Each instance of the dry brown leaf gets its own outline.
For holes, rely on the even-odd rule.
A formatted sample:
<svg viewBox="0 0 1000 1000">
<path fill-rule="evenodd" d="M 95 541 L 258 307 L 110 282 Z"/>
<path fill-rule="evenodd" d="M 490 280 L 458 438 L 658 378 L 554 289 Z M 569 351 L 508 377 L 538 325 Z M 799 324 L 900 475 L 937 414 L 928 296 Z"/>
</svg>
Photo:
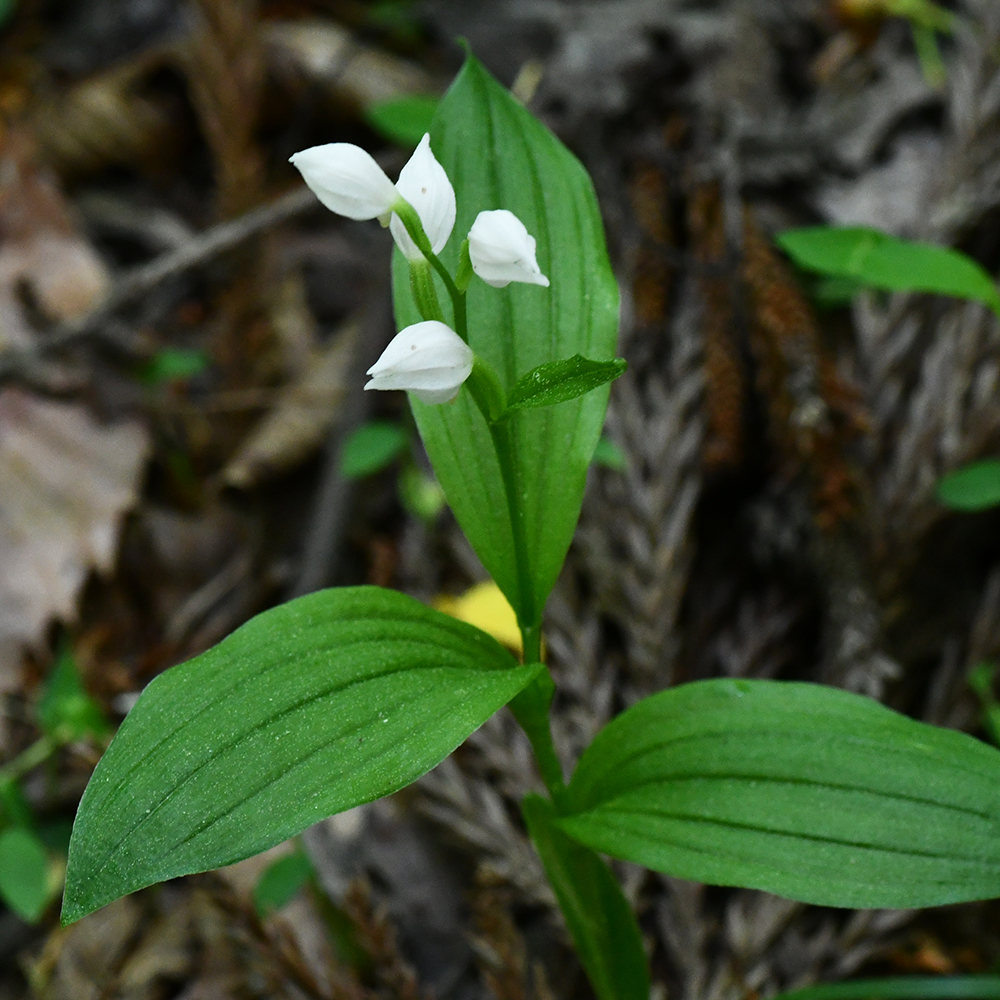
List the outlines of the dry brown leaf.
<svg viewBox="0 0 1000 1000">
<path fill-rule="evenodd" d="M 416 93 L 431 93 L 438 89 L 435 81 L 417 65 L 376 49 L 364 46 L 347 30 L 328 21 L 312 20 L 272 22 L 261 26 L 273 67 L 287 76 L 303 78 L 311 83 L 327 84 L 338 96 L 364 108 L 372 104 Z"/>
<path fill-rule="evenodd" d="M 22 134 L 12 132 L 0 139 L 0 346 L 24 347 L 31 343 L 33 335 L 21 303 L 20 288 L 26 286 L 40 312 L 51 320 L 69 320 L 87 313 L 107 292 L 111 280 L 103 263 L 73 223 L 63 198 L 54 181 L 34 164 L 30 143 Z"/>
<path fill-rule="evenodd" d="M 223 472 L 224 482 L 238 488 L 248 488 L 267 476 L 289 469 L 308 456 L 321 442 L 343 403 L 348 388 L 347 379 L 351 377 L 360 330 L 359 323 L 350 322 L 327 344 L 315 352 L 302 377 L 283 391 L 276 406 L 253 431 Z"/>
<path fill-rule="evenodd" d="M 133 897 L 123 897 L 68 928 L 57 930 L 50 936 L 41 955 L 28 970 L 33 994 L 41 1000 L 96 1000 L 105 995 L 105 987 L 126 955 L 142 919 L 142 908 Z"/>
<path fill-rule="evenodd" d="M 51 618 L 73 619 L 77 595 L 92 567 L 105 572 L 113 565 L 120 516 L 135 502 L 141 471 L 149 445 L 147 431 L 134 420 L 106 427 L 98 425 L 82 405 L 44 400 L 13 388 L 0 392 L 0 690 L 9 689 L 15 680 L 22 647 L 40 642 Z"/>
<path fill-rule="evenodd" d="M 165 47 L 147 50 L 134 59 L 93 75 L 34 103 L 30 109 L 32 133 L 38 145 L 40 158 L 62 176 L 97 171 L 109 165 L 139 167 L 148 171 L 161 171 L 174 160 L 180 147 L 178 115 L 168 103 L 159 100 L 148 85 L 150 79 L 171 59 L 171 50 Z"/>
</svg>

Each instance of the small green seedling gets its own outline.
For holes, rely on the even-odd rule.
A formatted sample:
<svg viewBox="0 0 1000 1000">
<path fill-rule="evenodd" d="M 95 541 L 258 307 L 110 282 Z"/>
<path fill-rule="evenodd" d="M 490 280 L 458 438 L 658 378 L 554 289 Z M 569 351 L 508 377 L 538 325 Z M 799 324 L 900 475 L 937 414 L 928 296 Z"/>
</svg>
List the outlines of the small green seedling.
<svg viewBox="0 0 1000 1000">
<path fill-rule="evenodd" d="M 262 873 L 253 891 L 253 899 L 256 910 L 262 918 L 288 904 L 314 877 L 312 865 L 304 851 L 298 849 L 292 853 L 279 858 Z"/>
</svg>

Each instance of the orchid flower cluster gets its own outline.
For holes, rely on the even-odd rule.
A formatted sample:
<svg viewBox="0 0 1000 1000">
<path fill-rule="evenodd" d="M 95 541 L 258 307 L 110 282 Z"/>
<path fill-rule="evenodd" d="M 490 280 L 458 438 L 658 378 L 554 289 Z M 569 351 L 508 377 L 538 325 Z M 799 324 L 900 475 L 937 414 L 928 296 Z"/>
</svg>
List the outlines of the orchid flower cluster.
<svg viewBox="0 0 1000 1000">
<path fill-rule="evenodd" d="M 469 348 L 465 324 L 464 295 L 473 274 L 497 289 L 516 281 L 546 287 L 550 284 L 536 261 L 536 242 L 520 219 L 505 209 L 480 211 L 462 245 L 457 276 L 453 280 L 437 257 L 451 237 L 456 218 L 456 195 L 448 176 L 430 148 L 430 134 L 425 134 L 394 184 L 368 152 L 350 143 L 332 143 L 305 149 L 289 158 L 321 203 L 335 213 L 356 220 L 376 219 L 388 226 L 396 244 L 409 264 L 413 294 L 424 320 L 401 330 L 367 373 L 371 378 L 364 389 L 409 391 L 426 404 L 442 404 L 453 400 L 476 366 L 486 364 Z M 432 266 L 441 276 L 453 300 L 457 331 L 444 322 L 431 275 Z"/>
</svg>

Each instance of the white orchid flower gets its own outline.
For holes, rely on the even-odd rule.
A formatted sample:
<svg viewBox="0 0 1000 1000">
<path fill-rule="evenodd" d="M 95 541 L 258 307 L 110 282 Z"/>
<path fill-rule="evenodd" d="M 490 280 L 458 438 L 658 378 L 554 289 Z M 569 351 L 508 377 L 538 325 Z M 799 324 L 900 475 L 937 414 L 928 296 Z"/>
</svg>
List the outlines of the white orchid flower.
<svg viewBox="0 0 1000 1000">
<path fill-rule="evenodd" d="M 371 379 L 365 386 L 365 390 L 403 390 L 411 392 L 426 404 L 443 404 L 453 399 L 472 371 L 474 354 L 467 344 L 447 325 L 434 319 L 407 326 L 394 337 L 378 360 L 367 372 Z"/>
<path fill-rule="evenodd" d="M 430 134 L 425 134 L 412 155 L 401 171 L 396 186 L 397 191 L 417 212 L 434 253 L 438 254 L 448 241 L 455 223 L 456 213 L 456 195 L 445 171 L 436 159 L 430 147 Z M 407 232 L 401 219 L 395 214 L 391 217 L 390 230 L 399 249 L 409 261 L 422 261 L 423 256 Z"/>
<path fill-rule="evenodd" d="M 325 207 L 338 214 L 356 220 L 366 220 L 388 215 L 400 198 L 400 192 L 368 152 L 355 145 L 347 143 L 332 143 L 306 149 L 291 156 L 290 161 L 301 173 L 306 183 Z"/>
<path fill-rule="evenodd" d="M 468 234 L 470 260 L 474 273 L 493 287 L 504 287 L 511 282 L 521 282 L 549 287 L 549 280 L 541 272 L 535 256 L 536 241 L 528 232 L 523 223 L 512 212 L 503 209 L 479 212 Z"/>
</svg>

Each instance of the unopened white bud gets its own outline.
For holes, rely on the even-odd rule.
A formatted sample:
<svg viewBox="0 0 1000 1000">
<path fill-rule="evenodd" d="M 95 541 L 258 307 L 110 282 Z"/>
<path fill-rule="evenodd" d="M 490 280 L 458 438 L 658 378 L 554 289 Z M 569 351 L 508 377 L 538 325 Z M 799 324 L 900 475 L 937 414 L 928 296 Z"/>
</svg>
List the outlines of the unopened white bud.
<svg viewBox="0 0 1000 1000">
<path fill-rule="evenodd" d="M 347 143 L 333 143 L 314 147 L 293 154 L 290 161 L 301 173 L 306 183 L 325 207 L 336 213 L 355 220 L 365 220 L 387 215 L 400 198 L 399 191 L 369 153 L 355 145 Z"/>
<path fill-rule="evenodd" d="M 447 325 L 434 319 L 407 326 L 391 341 L 379 359 L 367 372 L 371 379 L 365 386 L 365 390 L 402 390 L 411 392 L 424 403 L 441 404 L 453 399 L 472 371 L 474 354 L 467 344 Z"/>
<path fill-rule="evenodd" d="M 411 157 L 401 170 L 396 187 L 398 192 L 417 212 L 434 253 L 438 254 L 447 242 L 454 226 L 456 215 L 456 195 L 445 171 L 430 149 L 430 136 L 425 134 Z M 409 235 L 401 219 L 395 213 L 390 220 L 390 230 L 400 250 L 409 261 L 422 260 L 423 256 Z"/>
<path fill-rule="evenodd" d="M 547 287 L 550 281 L 541 272 L 535 256 L 536 241 L 528 232 L 523 223 L 510 211 L 501 209 L 479 212 L 468 234 L 470 259 L 474 273 L 493 287 L 504 287 L 511 282 L 523 282 Z"/>
</svg>

